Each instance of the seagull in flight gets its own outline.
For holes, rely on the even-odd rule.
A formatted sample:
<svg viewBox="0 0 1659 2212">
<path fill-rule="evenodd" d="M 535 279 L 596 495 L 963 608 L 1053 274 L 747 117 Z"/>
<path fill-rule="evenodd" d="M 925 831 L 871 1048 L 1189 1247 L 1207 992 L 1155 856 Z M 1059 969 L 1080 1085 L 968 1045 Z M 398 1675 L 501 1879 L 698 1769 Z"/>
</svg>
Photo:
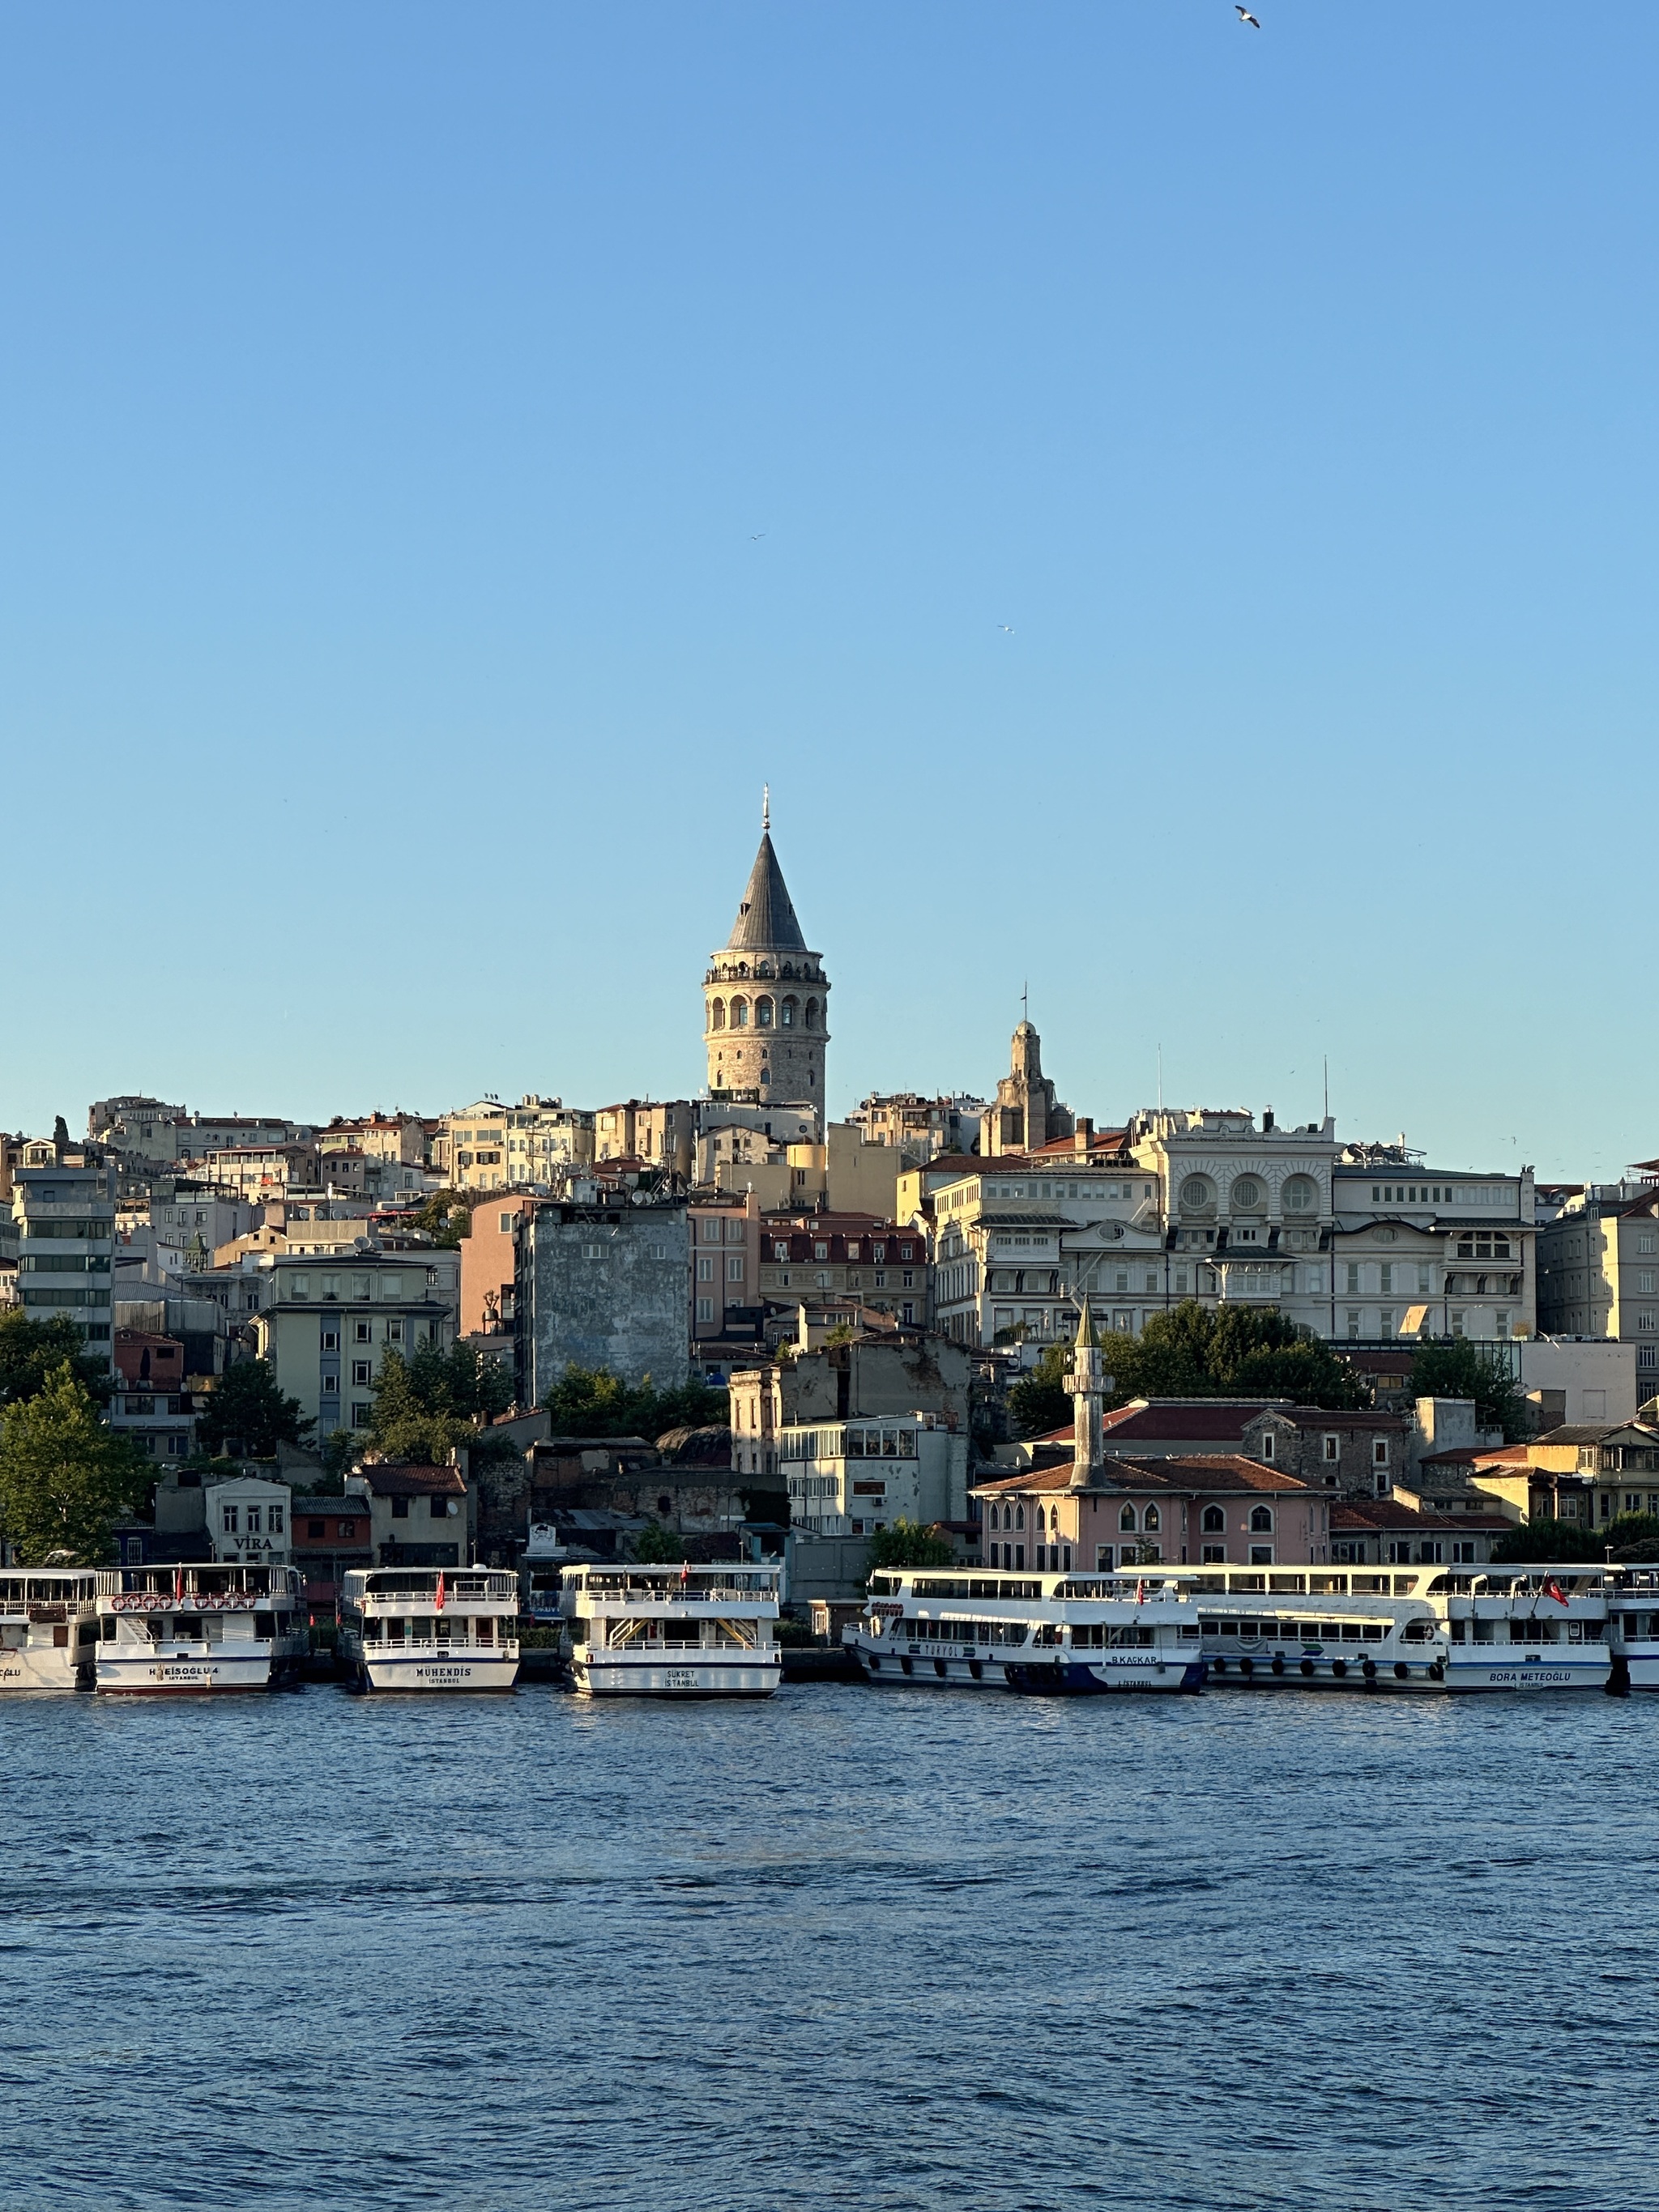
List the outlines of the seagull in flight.
<svg viewBox="0 0 1659 2212">
<path fill-rule="evenodd" d="M 998 626 L 999 629 L 1006 634 L 1013 635 L 1013 626 L 1000 623 Z"/>
<path fill-rule="evenodd" d="M 1243 25 L 1260 29 L 1261 26 L 1257 18 L 1243 5 L 1239 3 L 1239 0 L 1235 0 L 1236 13 Z"/>
<path fill-rule="evenodd" d="M 750 542 L 757 542 L 769 533 L 763 532 L 756 533 L 750 533 Z"/>
</svg>

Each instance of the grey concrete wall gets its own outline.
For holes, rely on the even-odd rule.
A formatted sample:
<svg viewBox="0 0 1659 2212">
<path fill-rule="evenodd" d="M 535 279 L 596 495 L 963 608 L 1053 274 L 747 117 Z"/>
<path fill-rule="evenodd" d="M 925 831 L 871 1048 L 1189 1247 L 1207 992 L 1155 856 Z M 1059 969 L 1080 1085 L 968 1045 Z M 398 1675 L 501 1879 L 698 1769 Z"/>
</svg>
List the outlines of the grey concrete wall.
<svg viewBox="0 0 1659 2212">
<path fill-rule="evenodd" d="M 548 1206 L 536 1209 L 520 1236 L 519 1311 L 526 1325 L 531 1403 L 538 1405 L 568 1365 L 609 1369 L 633 1385 L 650 1379 L 663 1388 L 684 1385 L 690 1373 L 690 1258 L 686 1206 L 678 1205 L 603 1207 Z"/>
</svg>

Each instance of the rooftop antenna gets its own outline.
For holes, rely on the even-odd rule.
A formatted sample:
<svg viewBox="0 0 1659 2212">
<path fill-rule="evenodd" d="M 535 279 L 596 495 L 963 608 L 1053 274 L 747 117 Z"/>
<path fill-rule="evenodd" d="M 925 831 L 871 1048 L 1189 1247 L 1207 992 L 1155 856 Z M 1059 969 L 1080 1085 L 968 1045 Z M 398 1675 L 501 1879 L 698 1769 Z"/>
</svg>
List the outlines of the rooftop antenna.
<svg viewBox="0 0 1659 2212">
<path fill-rule="evenodd" d="M 1029 1022 L 1029 980 L 1027 980 L 1022 989 L 1022 1000 L 1023 1019 Z"/>
<path fill-rule="evenodd" d="M 1162 1052 L 1161 1042 L 1158 1046 L 1158 1110 L 1162 1113 L 1164 1103 Z"/>
<path fill-rule="evenodd" d="M 763 835 L 769 832 L 769 783 L 763 783 Z"/>
<path fill-rule="evenodd" d="M 1324 1080 L 1323 1084 L 1324 1092 L 1323 1117 L 1328 1121 L 1329 1118 L 1328 1063 L 1328 1054 L 1326 1054 L 1323 1061 Z"/>
</svg>

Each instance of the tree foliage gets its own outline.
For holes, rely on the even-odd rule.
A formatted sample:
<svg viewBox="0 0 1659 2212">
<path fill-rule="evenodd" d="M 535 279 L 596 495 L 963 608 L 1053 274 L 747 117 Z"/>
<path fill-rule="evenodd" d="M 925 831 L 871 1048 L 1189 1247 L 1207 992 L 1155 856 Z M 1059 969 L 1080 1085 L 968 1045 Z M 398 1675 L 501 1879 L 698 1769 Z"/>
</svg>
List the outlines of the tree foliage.
<svg viewBox="0 0 1659 2212">
<path fill-rule="evenodd" d="M 107 1559 L 113 1523 L 145 1501 L 154 1474 L 131 1439 L 116 1435 L 106 1425 L 90 1393 L 64 1361 L 33 1396 L 7 1407 L 0 1419 L 0 1528 L 27 1564 L 40 1564 L 54 1554 L 66 1554 L 74 1564 L 99 1565 Z"/>
<path fill-rule="evenodd" d="M 571 1364 L 543 1401 L 556 1435 L 607 1436 L 635 1435 L 653 1439 L 673 1428 L 722 1425 L 728 1418 L 729 1402 L 726 1392 L 694 1382 L 667 1390 L 657 1390 L 647 1376 L 640 1385 L 630 1385 L 608 1369 L 582 1369 Z"/>
<path fill-rule="evenodd" d="M 1521 1563 L 1563 1563 L 1602 1560 L 1607 1540 L 1578 1521 L 1540 1518 L 1515 1526 L 1493 1540 L 1491 1556 L 1494 1562 Z"/>
<path fill-rule="evenodd" d="M 106 1362 L 88 1353 L 76 1324 L 66 1316 L 59 1315 L 36 1321 L 21 1307 L 0 1309 L 0 1407 L 20 1403 L 38 1395 L 59 1367 L 67 1364 L 75 1378 L 97 1403 L 106 1403 L 113 1385 Z"/>
<path fill-rule="evenodd" d="M 438 1248 L 457 1249 L 462 1239 L 470 1235 L 471 1209 L 483 1200 L 483 1194 L 452 1188 L 433 1193 L 420 1207 L 398 1218 L 416 1231 L 429 1235 Z"/>
<path fill-rule="evenodd" d="M 282 1394 L 269 1361 L 258 1358 L 234 1363 L 219 1377 L 197 1423 L 198 1441 L 207 1451 L 259 1459 L 273 1458 L 280 1445 L 301 1446 L 315 1424 L 301 1417 L 300 1400 Z"/>
<path fill-rule="evenodd" d="M 357 1432 L 356 1442 L 371 1443 L 387 1457 L 428 1464 L 442 1463 L 452 1450 L 471 1441 L 485 1421 L 507 1411 L 512 1401 L 512 1382 L 500 1362 L 462 1344 L 447 1350 L 429 1344 L 419 1346 L 408 1360 L 394 1349 L 386 1353 L 375 1386 L 368 1430 Z"/>
<path fill-rule="evenodd" d="M 868 1539 L 868 1563 L 872 1569 L 943 1567 L 953 1564 L 954 1552 L 949 1539 L 937 1535 L 921 1524 L 900 1517 L 887 1528 L 875 1531 Z"/>
<path fill-rule="evenodd" d="M 1278 1312 L 1231 1305 L 1212 1310 L 1189 1299 L 1169 1312 L 1151 1317 L 1139 1338 L 1113 1334 L 1103 1338 L 1105 1364 L 1113 1382 L 1104 1401 L 1109 1408 L 1142 1397 L 1285 1397 L 1301 1404 L 1351 1409 L 1370 1404 L 1370 1391 L 1334 1348 Z M 1026 1437 L 1072 1424 L 1073 1402 L 1064 1386 L 1070 1346 L 1048 1346 L 1036 1368 L 1011 1388 L 1008 1403 L 1010 1420 L 1017 1434 Z"/>
<path fill-rule="evenodd" d="M 1431 1341 L 1419 1348 L 1413 1363 L 1412 1385 L 1413 1396 L 1474 1399 L 1478 1425 L 1484 1428 L 1501 1428 L 1505 1442 L 1522 1442 L 1532 1433 L 1531 1411 L 1507 1366 L 1467 1338 L 1449 1338 Z"/>
<path fill-rule="evenodd" d="M 653 1518 L 635 1540 L 632 1556 L 641 1564 L 670 1564 L 684 1561 L 685 1553 L 683 1539 Z"/>
</svg>

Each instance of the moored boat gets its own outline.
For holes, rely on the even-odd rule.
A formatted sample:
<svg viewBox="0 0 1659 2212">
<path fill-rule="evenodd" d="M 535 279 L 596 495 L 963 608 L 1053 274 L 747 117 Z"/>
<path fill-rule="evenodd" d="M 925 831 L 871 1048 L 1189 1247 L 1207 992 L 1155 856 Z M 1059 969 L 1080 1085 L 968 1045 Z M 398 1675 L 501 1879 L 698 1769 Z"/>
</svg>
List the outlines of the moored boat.
<svg viewBox="0 0 1659 2212">
<path fill-rule="evenodd" d="M 514 1688 L 520 1662 L 517 1629 L 518 1580 L 512 1573 L 483 1568 L 351 1570 L 344 1577 L 339 1617 L 338 1656 L 362 1690 L 500 1692 Z"/>
<path fill-rule="evenodd" d="M 309 1643 L 300 1571 L 293 1565 L 217 1562 L 100 1570 L 97 1577 L 96 1687 L 100 1693 L 161 1695 L 265 1690 L 298 1680 Z"/>
<path fill-rule="evenodd" d="M 678 1698 L 771 1695 L 781 1680 L 781 1657 L 774 1627 L 780 1612 L 781 1566 L 748 1562 L 701 1565 L 581 1565 L 563 1569 L 562 1650 L 577 1692 L 592 1697 L 641 1696 Z"/>
<path fill-rule="evenodd" d="M 1644 1566 L 1619 1566 L 1607 1569 L 1607 1636 L 1610 1667 L 1609 1686 L 1619 1690 L 1659 1691 L 1659 1570 Z"/>
<path fill-rule="evenodd" d="M 1206 1679 L 1196 1607 L 1172 1581 L 1140 1576 L 1077 1575 L 1015 1577 L 918 1570 L 873 1574 L 863 1615 L 844 1632 L 843 1641 L 872 1684 L 896 1686 L 983 1687 L 1047 1695 L 1197 1691 Z"/>
<path fill-rule="evenodd" d="M 1425 1593 L 1446 1636 L 1445 1686 L 1455 1692 L 1485 1690 L 1606 1690 L 1610 1685 L 1613 1654 L 1608 1638 L 1609 1589 L 1606 1570 L 1580 1563 L 1559 1565 L 1493 1563 L 1433 1577 Z"/>
<path fill-rule="evenodd" d="M 97 1637 L 97 1570 L 83 1568 L 39 1567 L 0 1571 L 0 1691 L 91 1689 L 94 1684 Z"/>
</svg>

